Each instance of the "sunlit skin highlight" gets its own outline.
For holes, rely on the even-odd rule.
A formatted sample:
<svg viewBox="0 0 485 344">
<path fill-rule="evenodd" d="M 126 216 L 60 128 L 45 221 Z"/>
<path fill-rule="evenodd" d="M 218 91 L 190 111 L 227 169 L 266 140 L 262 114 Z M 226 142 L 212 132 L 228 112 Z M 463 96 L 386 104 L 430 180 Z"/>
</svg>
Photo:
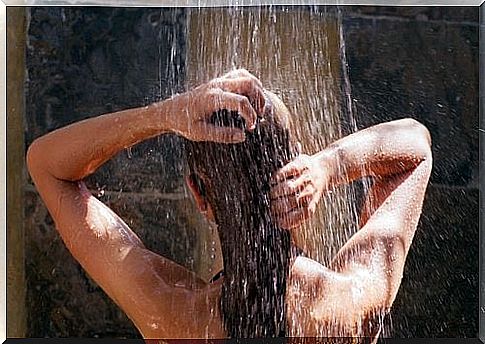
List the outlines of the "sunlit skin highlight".
<svg viewBox="0 0 485 344">
<path fill-rule="evenodd" d="M 221 128 L 208 123 L 209 115 L 220 109 L 236 110 L 245 120 L 249 131 L 254 130 L 258 116 L 264 115 L 264 92 L 261 82 L 246 70 L 236 70 L 188 92 L 146 107 L 126 110 L 85 120 L 52 132 L 34 141 L 27 153 L 28 169 L 43 200 L 48 209 L 63 240 L 74 257 L 111 298 L 124 310 L 145 338 L 223 338 L 227 336 L 221 319 L 220 298 L 223 277 L 212 283 L 207 283 L 183 267 L 146 249 L 142 242 L 121 218 L 89 192 L 82 180 L 123 149 L 158 135 L 175 133 L 193 141 L 210 141 L 228 144 L 245 141 L 245 132 L 237 128 Z M 340 250 L 328 267 L 300 255 L 292 261 L 288 278 L 286 299 L 288 336 L 364 336 L 373 339 L 379 334 L 381 318 L 391 307 L 399 288 L 406 258 L 417 226 L 432 165 L 430 136 L 426 128 L 414 120 L 404 119 L 374 126 L 338 140 L 313 156 L 301 154 L 275 174 L 271 191 L 272 215 L 279 225 L 294 234 L 305 220 L 310 218 L 325 193 L 363 177 L 372 177 L 373 185 L 367 196 L 360 219 L 361 228 Z M 187 183 L 201 212 L 210 220 L 215 220 L 211 206 L 189 177 Z"/>
</svg>

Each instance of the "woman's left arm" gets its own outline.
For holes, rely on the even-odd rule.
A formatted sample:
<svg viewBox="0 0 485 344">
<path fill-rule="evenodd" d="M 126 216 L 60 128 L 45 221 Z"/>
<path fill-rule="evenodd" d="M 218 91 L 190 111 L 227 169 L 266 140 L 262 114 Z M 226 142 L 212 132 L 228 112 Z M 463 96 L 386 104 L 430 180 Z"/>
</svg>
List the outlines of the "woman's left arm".
<svg viewBox="0 0 485 344">
<path fill-rule="evenodd" d="M 430 135 L 425 127 L 413 120 L 406 119 L 377 125 L 339 140 L 320 153 L 308 159 L 319 168 L 309 165 L 303 170 L 294 161 L 277 174 L 276 179 L 281 181 L 279 190 L 287 190 L 295 185 L 307 185 L 302 190 L 313 191 L 309 204 L 315 204 L 322 193 L 335 185 L 344 184 L 365 176 L 373 176 L 374 182 L 364 208 L 362 226 L 340 250 L 328 267 L 306 258 L 298 257 L 292 268 L 288 302 L 291 319 L 300 319 L 306 326 L 303 336 L 322 336 L 321 330 L 327 331 L 323 335 L 330 336 L 361 336 L 374 337 L 379 331 L 379 318 L 389 310 L 398 292 L 407 255 L 417 227 L 432 166 L 431 145 Z M 320 178 L 316 182 L 312 180 L 313 176 Z M 295 191 L 291 197 L 298 199 Z M 310 178 L 311 182 L 301 182 Z M 310 213 L 308 205 L 305 212 Z"/>
<path fill-rule="evenodd" d="M 402 119 L 376 125 L 347 136 L 333 143 L 320 152 L 312 156 L 301 154 L 294 160 L 286 165 L 275 174 L 271 191 L 272 211 L 274 217 L 283 229 L 295 230 L 316 211 L 316 207 L 324 193 L 340 185 L 347 184 L 364 177 L 373 177 L 375 181 L 412 170 L 423 161 L 431 158 L 430 144 L 431 140 L 428 130 L 420 123 L 412 119 Z M 362 215 L 361 225 L 365 224 L 368 215 L 371 209 L 366 209 Z"/>
</svg>

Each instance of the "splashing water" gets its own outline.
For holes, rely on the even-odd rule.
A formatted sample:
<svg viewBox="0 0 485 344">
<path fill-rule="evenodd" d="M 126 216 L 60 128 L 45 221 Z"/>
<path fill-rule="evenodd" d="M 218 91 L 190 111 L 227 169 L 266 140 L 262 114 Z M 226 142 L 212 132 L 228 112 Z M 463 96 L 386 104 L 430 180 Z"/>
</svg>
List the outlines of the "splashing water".
<svg viewBox="0 0 485 344">
<path fill-rule="evenodd" d="M 269 6 L 261 7 L 197 8 L 188 9 L 187 22 L 186 88 L 191 88 L 236 68 L 245 68 L 258 77 L 266 88 L 281 97 L 292 113 L 297 139 L 301 144 L 303 153 L 310 155 L 316 153 L 344 135 L 357 130 L 352 103 L 345 51 L 345 45 L 340 12 L 334 9 L 301 7 L 282 8 Z M 300 231 L 297 241 L 308 256 L 327 266 L 342 245 L 357 231 L 358 219 L 358 190 L 369 188 L 365 182 L 360 185 L 340 187 L 324 197 L 313 220 Z M 215 265 L 223 266 L 213 252 L 220 252 L 219 246 L 214 244 L 218 240 L 216 231 L 212 230 L 203 246 L 210 249 L 206 251 L 210 257 L 205 268 L 208 272 L 216 272 Z"/>
</svg>

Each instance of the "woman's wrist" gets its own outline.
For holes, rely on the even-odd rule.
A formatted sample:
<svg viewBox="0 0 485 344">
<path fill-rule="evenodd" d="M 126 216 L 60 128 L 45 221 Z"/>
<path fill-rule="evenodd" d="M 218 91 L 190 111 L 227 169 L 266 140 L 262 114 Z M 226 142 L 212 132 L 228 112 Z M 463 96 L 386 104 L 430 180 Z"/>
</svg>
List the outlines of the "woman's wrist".
<svg viewBox="0 0 485 344">
<path fill-rule="evenodd" d="M 190 90 L 189 92 L 178 94 L 172 97 L 157 103 L 152 104 L 155 114 L 154 118 L 156 121 L 156 125 L 160 133 L 173 133 L 184 137 L 187 135 L 187 131 L 189 127 L 189 117 L 194 115 L 194 111 L 190 109 L 191 95 Z"/>
<path fill-rule="evenodd" d="M 339 158 L 340 151 L 337 145 L 332 144 L 320 152 L 316 154 L 312 157 L 317 165 L 319 169 L 322 173 L 326 174 L 326 179 L 328 183 L 328 188 L 342 183 L 342 173 L 339 173 L 339 170 L 342 170 L 341 165 L 340 156 Z"/>
<path fill-rule="evenodd" d="M 181 134 L 177 129 L 176 122 L 177 117 L 182 116 L 183 109 L 180 105 L 181 95 L 177 95 L 175 96 L 159 102 L 154 103 L 148 106 L 148 110 L 151 124 L 160 134 L 168 133 L 172 133 Z"/>
</svg>

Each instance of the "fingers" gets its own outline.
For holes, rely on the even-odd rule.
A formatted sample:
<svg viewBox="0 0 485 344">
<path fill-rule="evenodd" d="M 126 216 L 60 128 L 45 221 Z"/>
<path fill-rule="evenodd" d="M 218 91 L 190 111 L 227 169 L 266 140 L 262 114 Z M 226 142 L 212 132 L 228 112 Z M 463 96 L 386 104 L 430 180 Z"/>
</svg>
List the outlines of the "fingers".
<svg viewBox="0 0 485 344">
<path fill-rule="evenodd" d="M 315 213 L 317 205 L 321 197 L 321 192 L 316 191 L 315 187 L 310 183 L 301 182 L 301 185 L 305 185 L 301 192 L 296 192 L 292 194 L 286 195 L 271 199 L 271 213 L 273 218 L 280 227 L 287 229 L 298 227 L 313 214 Z M 273 195 L 279 193 L 276 190 Z M 284 184 L 283 182 L 277 186 Z"/>
<path fill-rule="evenodd" d="M 297 178 L 282 180 L 284 181 L 280 182 L 272 187 L 270 193 L 270 198 L 273 199 L 294 194 L 299 193 L 304 190 L 307 185 L 311 183 L 311 178 L 308 174 L 304 174 L 296 177 Z M 301 172 L 293 169 L 291 171 L 294 176 Z"/>
<path fill-rule="evenodd" d="M 311 200 L 308 205 L 308 210 L 309 210 L 311 214 L 314 214 L 316 212 L 316 208 L 319 201 L 322 195 L 320 192 L 316 192 L 316 193 L 312 195 Z"/>
<path fill-rule="evenodd" d="M 277 183 L 285 180 L 289 178 L 292 178 L 300 176 L 303 172 L 307 170 L 307 167 L 302 165 L 298 160 L 294 160 L 286 165 L 276 172 L 272 179 L 272 184 L 276 184 Z"/>
<path fill-rule="evenodd" d="M 257 113 L 262 115 L 264 112 L 265 100 L 262 83 L 258 78 L 245 69 L 237 69 L 226 74 L 220 78 L 215 80 L 217 85 L 225 91 L 236 93 L 247 96 L 257 112 Z"/>
<path fill-rule="evenodd" d="M 306 185 L 302 192 L 296 195 L 297 202 L 298 201 L 299 203 L 301 199 L 305 199 L 309 198 L 312 200 L 313 200 L 316 194 L 316 190 L 312 184 L 307 184 L 309 185 Z"/>
<path fill-rule="evenodd" d="M 244 118 L 246 123 L 246 127 L 250 130 L 254 130 L 257 117 L 257 114 L 255 110 L 251 105 L 248 98 L 242 95 L 234 93 L 219 90 L 211 94 L 212 98 L 211 110 L 208 112 L 211 113 L 220 109 L 225 109 L 231 111 L 236 111 L 240 116 Z"/>
<path fill-rule="evenodd" d="M 243 69 L 240 69 L 234 70 L 224 75 L 222 78 L 230 79 L 233 78 L 249 78 L 253 80 L 258 86 L 262 88 L 263 87 L 261 81 L 255 76 L 245 69 L 241 68 Z"/>
<path fill-rule="evenodd" d="M 302 197 L 297 197 L 294 195 L 287 197 L 283 198 L 279 198 L 276 200 L 271 201 L 271 211 L 273 215 L 279 216 L 283 214 L 287 213 L 297 208 L 308 207 L 308 204 L 313 200 L 313 194 Z"/>
<path fill-rule="evenodd" d="M 255 82 L 254 78 L 246 77 L 239 77 L 241 78 L 227 79 L 221 79 L 218 83 L 219 87 L 225 91 L 226 91 L 242 95 L 247 97 L 254 108 L 258 114 L 263 114 L 264 110 L 265 103 L 265 99 L 263 89 L 259 84 Z"/>
</svg>

